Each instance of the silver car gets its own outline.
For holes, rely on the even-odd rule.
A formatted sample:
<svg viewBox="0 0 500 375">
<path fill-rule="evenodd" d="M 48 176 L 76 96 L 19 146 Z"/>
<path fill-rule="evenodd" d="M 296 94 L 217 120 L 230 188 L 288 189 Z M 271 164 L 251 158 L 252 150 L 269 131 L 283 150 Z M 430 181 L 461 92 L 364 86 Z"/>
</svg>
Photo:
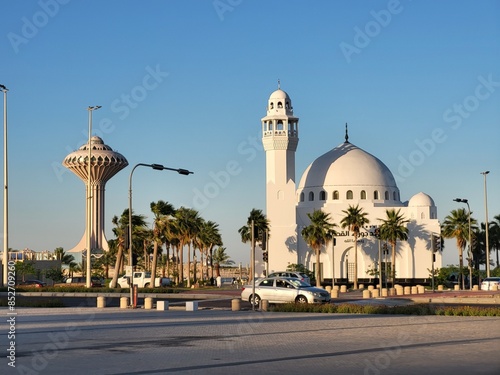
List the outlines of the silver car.
<svg viewBox="0 0 500 375">
<path fill-rule="evenodd" d="M 483 280 L 481 284 L 481 290 L 486 290 L 486 291 L 490 290 L 494 290 L 494 286 L 496 286 L 495 290 L 500 290 L 500 277 L 488 277 Z"/>
<path fill-rule="evenodd" d="M 271 303 L 324 303 L 329 302 L 331 298 L 329 293 L 324 289 L 313 287 L 309 284 L 295 278 L 276 277 L 278 278 L 264 278 L 255 281 L 255 299 L 252 295 L 252 285 L 246 285 L 242 288 L 241 300 L 248 301 L 252 304 L 259 305 L 261 300 L 267 300 Z"/>
<path fill-rule="evenodd" d="M 268 275 L 268 277 L 280 277 L 295 278 L 307 283 L 308 284 L 310 284 L 310 278 L 304 273 L 296 271 L 283 271 L 279 272 L 274 272 Z"/>
</svg>

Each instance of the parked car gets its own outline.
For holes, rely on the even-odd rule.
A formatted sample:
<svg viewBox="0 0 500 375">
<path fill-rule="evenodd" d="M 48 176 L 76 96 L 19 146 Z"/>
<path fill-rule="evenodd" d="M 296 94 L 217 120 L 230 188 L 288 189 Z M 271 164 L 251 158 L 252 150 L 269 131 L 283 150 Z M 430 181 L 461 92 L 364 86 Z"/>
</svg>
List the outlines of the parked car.
<svg viewBox="0 0 500 375">
<path fill-rule="evenodd" d="M 295 278 L 307 283 L 308 284 L 310 284 L 310 279 L 305 273 L 293 271 L 284 271 L 280 272 L 274 272 L 268 275 L 268 277 L 284 277 Z"/>
<path fill-rule="evenodd" d="M 64 285 L 79 286 L 86 286 L 86 277 L 69 277 L 64 281 Z M 91 276 L 91 287 L 102 287 L 103 285 L 103 280 L 95 276 Z"/>
<path fill-rule="evenodd" d="M 44 287 L 47 285 L 46 283 L 39 280 L 26 280 L 28 281 L 21 282 L 17 285 L 21 286 L 34 287 L 39 288 Z"/>
<path fill-rule="evenodd" d="M 500 277 L 490 277 L 483 279 L 483 280 L 481 284 L 481 290 L 485 290 L 487 291 L 489 290 L 493 290 L 494 286 L 496 286 L 495 290 L 496 289 L 500 289 Z"/>
<path fill-rule="evenodd" d="M 284 277 L 276 277 L 272 278 L 264 278 L 255 281 L 255 298 L 253 298 L 252 292 L 253 288 L 252 285 L 245 285 L 242 289 L 241 300 L 248 301 L 252 304 L 258 305 L 261 300 L 267 300 L 271 303 L 324 303 L 330 301 L 330 294 L 324 289 L 313 287 L 309 284 L 302 281 L 296 278 Z"/>
</svg>

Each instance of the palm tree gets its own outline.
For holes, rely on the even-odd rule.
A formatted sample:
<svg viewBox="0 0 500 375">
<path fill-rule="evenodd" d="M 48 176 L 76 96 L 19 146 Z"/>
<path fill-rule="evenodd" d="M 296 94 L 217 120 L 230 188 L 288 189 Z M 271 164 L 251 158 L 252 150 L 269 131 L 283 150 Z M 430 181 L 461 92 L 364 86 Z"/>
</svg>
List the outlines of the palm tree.
<svg viewBox="0 0 500 375">
<path fill-rule="evenodd" d="M 308 213 L 307 215 L 311 221 L 310 225 L 303 228 L 301 234 L 308 246 L 314 250 L 316 257 L 316 268 L 315 272 L 316 284 L 317 288 L 321 286 L 320 259 L 321 250 L 323 246 L 326 248 L 336 233 L 334 229 L 335 224 L 330 221 L 330 214 L 320 210 L 314 210 L 312 214 Z"/>
<path fill-rule="evenodd" d="M 396 271 L 395 263 L 396 257 L 397 241 L 407 241 L 409 231 L 406 225 L 409 221 L 401 213 L 401 209 L 396 210 L 394 209 L 388 209 L 386 212 L 386 219 L 376 219 L 382 222 L 380 229 L 380 239 L 388 241 L 392 247 L 391 268 L 391 275 L 393 285 L 395 281 Z"/>
<path fill-rule="evenodd" d="M 354 289 L 358 289 L 358 278 L 357 251 L 357 241 L 360 231 L 360 229 L 369 223 L 369 219 L 367 217 L 367 213 L 363 212 L 363 208 L 360 208 L 359 205 L 353 206 L 349 205 L 348 209 L 341 211 L 346 215 L 341 221 L 341 227 L 346 228 L 353 233 L 354 237 L 354 248 L 355 246 L 354 255 Z"/>
<path fill-rule="evenodd" d="M 254 224 L 254 243 L 250 243 L 252 250 L 261 235 L 267 232 L 269 237 L 269 221 L 263 213 L 262 210 L 256 209 L 252 209 L 249 216 L 247 220 L 247 225 L 240 228 L 238 231 L 241 237 L 243 243 L 251 242 L 252 235 L 251 230 L 252 220 Z M 251 281 L 254 276 L 254 265 L 250 264 L 250 270 L 249 281 Z"/>
<path fill-rule="evenodd" d="M 175 214 L 175 210 L 173 205 L 169 203 L 160 200 L 157 202 L 151 202 L 150 207 L 154 215 L 153 228 L 153 257 L 151 267 L 151 273 L 152 277 L 156 278 L 156 274 L 158 255 L 158 247 L 162 247 L 164 235 L 163 227 L 165 222 L 165 218 L 171 217 Z"/>
<path fill-rule="evenodd" d="M 180 283 L 183 283 L 184 277 L 183 268 L 184 264 L 183 259 L 183 249 L 185 245 L 188 245 L 188 268 L 187 287 L 191 287 L 190 269 L 191 263 L 190 256 L 191 244 L 199 230 L 200 218 L 198 213 L 196 210 L 182 207 L 176 211 L 175 215 L 176 219 L 175 224 L 179 240 L 179 271 Z"/>
<path fill-rule="evenodd" d="M 216 277 L 220 276 L 220 266 L 223 265 L 230 265 L 234 264 L 234 261 L 230 260 L 230 256 L 229 255 L 225 253 L 226 248 L 224 247 L 220 247 L 220 246 L 214 251 L 212 260 L 215 265 L 216 271 Z"/>
<path fill-rule="evenodd" d="M 115 226 L 112 230 L 118 242 L 117 248 L 118 248 L 115 266 L 114 270 L 115 270 L 110 286 L 112 288 L 116 287 L 116 285 L 120 270 L 123 265 L 123 254 L 126 243 L 129 247 L 128 241 L 129 233 L 128 229 L 129 219 L 129 210 L 125 209 L 119 219 L 116 215 L 112 218 L 112 222 Z M 138 230 L 147 228 L 144 215 L 132 215 L 132 231 L 136 233 Z M 142 239 L 134 238 L 137 243 L 139 239 L 142 243 Z M 137 245 L 132 248 L 137 249 Z"/>
<path fill-rule="evenodd" d="M 495 217 L 494 215 L 494 220 L 490 223 L 491 227 L 490 229 L 489 227 L 489 240 L 490 248 L 496 250 L 496 267 L 500 267 L 499 259 L 500 243 L 500 215 L 496 215 Z"/>
<path fill-rule="evenodd" d="M 221 246 L 223 245 L 221 236 L 219 232 L 219 225 L 212 221 L 203 221 L 202 223 L 200 232 L 197 239 L 199 248 L 203 256 L 204 255 L 205 259 L 212 259 L 212 252 L 214 246 Z M 203 263 L 202 261 L 202 280 L 204 280 Z M 211 262 L 211 267 L 212 271 L 211 275 L 213 278 L 213 262 Z M 208 269 L 207 271 L 207 279 L 208 277 Z"/>
<path fill-rule="evenodd" d="M 459 267 L 462 287 L 464 290 L 465 286 L 463 271 L 463 251 L 465 250 L 467 242 L 469 238 L 469 213 L 463 208 L 452 210 L 449 215 L 445 217 L 442 227 L 442 236 L 445 238 L 455 238 L 457 247 L 459 252 Z M 477 221 L 471 219 L 471 225 Z"/>
</svg>

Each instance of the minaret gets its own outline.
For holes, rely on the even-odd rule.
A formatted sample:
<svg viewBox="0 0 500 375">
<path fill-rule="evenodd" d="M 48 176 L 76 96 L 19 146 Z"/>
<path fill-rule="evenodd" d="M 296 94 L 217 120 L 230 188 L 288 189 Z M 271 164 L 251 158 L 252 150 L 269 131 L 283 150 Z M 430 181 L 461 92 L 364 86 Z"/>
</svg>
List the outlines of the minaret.
<svg viewBox="0 0 500 375">
<path fill-rule="evenodd" d="M 105 183 L 117 173 L 128 165 L 128 162 L 124 156 L 108 147 L 99 136 L 91 136 L 91 148 L 91 208 L 89 213 L 88 205 L 86 205 L 86 230 L 78 245 L 68 252 L 76 252 L 83 251 L 86 247 L 87 234 L 90 229 L 91 254 L 109 250 L 104 230 L 105 216 L 105 193 Z M 88 182 L 88 164 L 89 146 L 88 142 L 66 157 L 63 162 L 64 166 L 69 169 L 85 182 L 86 191 L 85 198 L 89 197 L 88 193 L 89 189 Z M 89 228 L 89 215 L 91 219 L 91 228 Z"/>
<path fill-rule="evenodd" d="M 298 143 L 298 118 L 294 117 L 292 103 L 287 93 L 281 90 L 278 81 L 278 89 L 271 94 L 267 106 L 267 115 L 262 120 L 262 140 L 264 149 L 266 153 L 266 215 L 270 222 L 270 237 L 268 246 L 269 272 L 282 270 L 283 264 L 292 263 L 297 263 L 297 252 L 296 203 L 295 168 L 295 153 Z M 256 268 L 257 272 L 261 270 L 265 269 L 265 264 L 259 264 Z"/>
</svg>

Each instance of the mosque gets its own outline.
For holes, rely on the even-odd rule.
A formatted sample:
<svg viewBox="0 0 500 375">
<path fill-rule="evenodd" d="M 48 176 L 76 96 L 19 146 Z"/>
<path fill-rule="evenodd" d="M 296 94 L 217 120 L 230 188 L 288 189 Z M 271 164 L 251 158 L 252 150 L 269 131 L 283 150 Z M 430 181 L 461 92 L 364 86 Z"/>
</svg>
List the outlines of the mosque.
<svg viewBox="0 0 500 375">
<path fill-rule="evenodd" d="M 374 232 L 386 216 L 386 210 L 391 209 L 399 210 L 408 221 L 408 241 L 398 241 L 396 253 L 396 282 L 428 282 L 430 275 L 429 269 L 441 267 L 442 257 L 439 251 L 434 254 L 431 249 L 431 234 L 440 235 L 440 224 L 437 218 L 437 208 L 431 196 L 421 192 L 404 202 L 392 173 L 381 160 L 350 142 L 346 124 L 345 139 L 341 143 L 312 162 L 303 173 L 297 185 L 295 174 L 295 156 L 299 139 L 299 118 L 294 115 L 292 102 L 288 94 L 279 87 L 270 95 L 267 106 L 267 114 L 262 120 L 262 141 L 266 156 L 266 215 L 270 223 L 270 235 L 267 254 L 268 262 L 263 262 L 263 252 L 258 250 L 256 254 L 256 274 L 261 276 L 271 272 L 283 271 L 291 264 L 301 264 L 311 271 L 315 270 L 316 264 L 313 250 L 308 247 L 301 235 L 302 228 L 310 224 L 307 214 L 320 209 L 329 214 L 336 227 L 335 245 L 331 244 L 321 252 L 320 272 L 323 282 L 352 282 L 354 273 L 354 237 L 349 231 L 341 228 L 340 222 L 345 215 L 342 211 L 353 205 L 359 205 L 367 215 L 370 224 L 361 230 L 358 240 L 358 282 L 370 282 L 375 276 L 373 271 L 390 269 L 391 255 L 390 245 L 378 240 Z"/>
</svg>

